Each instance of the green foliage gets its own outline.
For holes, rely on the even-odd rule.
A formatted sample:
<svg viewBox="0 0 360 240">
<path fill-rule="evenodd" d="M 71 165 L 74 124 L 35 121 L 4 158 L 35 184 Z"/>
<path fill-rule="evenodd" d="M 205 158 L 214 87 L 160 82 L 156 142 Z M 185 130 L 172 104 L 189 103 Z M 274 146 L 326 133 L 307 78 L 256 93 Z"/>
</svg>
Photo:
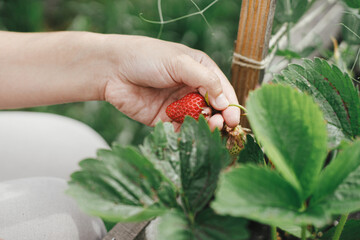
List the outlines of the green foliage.
<svg viewBox="0 0 360 240">
<path fill-rule="evenodd" d="M 358 240 L 360 235 L 360 220 L 348 220 L 341 235 L 341 240 Z M 325 233 L 321 238 L 323 240 L 331 240 L 335 232 L 335 227 Z"/>
<path fill-rule="evenodd" d="M 239 157 L 238 160 L 239 163 L 253 163 L 261 165 L 264 164 L 264 154 L 260 147 L 255 140 L 249 133 L 246 137 L 246 141 L 244 147 L 244 149 L 240 151 Z"/>
<path fill-rule="evenodd" d="M 215 201 L 212 204 L 213 209 L 220 214 L 235 216 L 241 216 L 270 225 L 294 223 L 302 224 L 307 221 L 324 223 L 323 217 L 323 213 L 319 212 L 315 213 L 307 212 L 301 214 L 295 211 L 302 207 L 299 194 L 283 177 L 276 172 L 265 167 L 257 167 L 250 165 L 245 165 L 234 169 L 226 174 L 223 174 L 219 182 L 219 189 L 216 193 Z"/>
<path fill-rule="evenodd" d="M 159 226 L 159 234 L 158 239 L 161 240 L 173 239 L 176 240 L 185 240 L 192 239 L 193 235 L 190 228 L 190 223 L 186 216 L 185 216 L 183 212 L 177 211 L 170 211 L 165 215 L 161 218 L 161 222 Z"/>
<path fill-rule="evenodd" d="M 44 14 L 43 16 L 44 2 L 37 0 L 27 0 L 25 4 L 23 0 L 2 0 L 0 3 L 0 14 L 2 23 L 5 25 L 7 29 L 14 31 L 27 32 L 42 31 L 44 26 Z"/>
<path fill-rule="evenodd" d="M 336 147 L 343 138 L 353 139 L 360 134 L 360 101 L 359 94 L 352 82 L 348 74 L 344 73 L 335 65 L 331 66 L 325 61 L 317 58 L 313 61 L 304 59 L 303 66 L 292 64 L 282 71 L 282 74 L 275 76 L 274 82 L 288 85 L 296 87 L 301 91 L 310 94 L 319 105 L 323 112 L 328 125 L 329 143 L 331 147 Z"/>
<path fill-rule="evenodd" d="M 216 214 L 210 209 L 205 209 L 196 216 L 194 227 L 192 228 L 183 212 L 175 211 L 170 212 L 162 218 L 159 227 L 159 235 L 156 239 L 163 240 L 173 239 L 176 240 L 194 240 L 198 239 L 204 240 L 223 239 L 242 240 L 248 239 L 248 234 L 245 228 L 246 222 L 244 219 L 227 216 L 221 216 Z"/>
<path fill-rule="evenodd" d="M 314 104 L 313 100 L 306 95 L 291 91 L 289 87 L 275 86 L 268 85 L 263 87 L 261 91 L 256 91 L 251 94 L 247 103 L 247 107 L 249 112 L 248 117 L 254 132 L 257 138 L 262 145 L 267 155 L 271 160 L 277 169 L 294 187 L 300 191 L 302 200 L 307 198 L 312 190 L 327 154 L 327 149 L 326 144 L 327 140 L 325 124 L 323 120 L 323 116 L 318 107 Z"/>
<path fill-rule="evenodd" d="M 164 215 L 162 223 L 167 228 L 161 230 L 162 239 L 166 239 L 170 236 L 177 236 L 173 239 L 202 239 L 205 234 L 209 240 L 221 240 L 225 236 L 231 239 L 245 239 L 247 235 L 245 228 L 245 221 L 239 218 L 219 216 L 209 209 L 208 205 L 214 194 L 220 172 L 229 162 L 229 155 L 221 138 L 218 130 L 211 132 L 205 119 L 201 117 L 198 122 L 187 116 L 179 134 L 175 133 L 171 123 L 159 123 L 155 128 L 154 132 L 145 139 L 144 145 L 140 147 L 142 154 L 133 148 L 114 145 L 111 150 L 100 150 L 96 159 L 85 159 L 80 164 L 81 170 L 71 175 L 70 187 L 67 192 L 76 199 L 82 209 L 87 213 L 98 216 L 108 221 L 113 222 L 141 221 Z M 216 224 L 216 229 L 211 228 Z M 223 224 L 218 224 L 219 220 Z"/>
<path fill-rule="evenodd" d="M 354 173 L 357 169 L 360 164 L 360 158 L 357 158 L 357 156 L 360 156 L 360 142 L 358 141 L 354 146 L 345 148 L 345 150 L 342 150 L 338 155 L 326 168 L 322 173 L 319 179 L 318 185 L 314 195 L 311 201 L 316 202 L 327 196 L 329 194 L 333 193 L 339 186 L 339 185 L 348 181 L 347 179 L 349 175 Z M 336 196 L 341 198 L 341 195 Z M 357 185 L 353 185 L 354 188 Z"/>
<path fill-rule="evenodd" d="M 58 24 L 53 27 L 62 27 L 58 30 L 68 30 L 91 31 L 105 33 L 130 34 L 157 37 L 161 27 L 157 24 L 153 24 L 143 21 L 139 16 L 140 13 L 145 18 L 150 20 L 159 21 L 159 14 L 156 0 L 126 0 L 122 1 L 112 0 L 61 0 L 59 4 L 53 9 L 49 7 L 50 11 L 55 11 L 54 9 L 61 8 L 70 14 L 63 16 L 57 10 L 57 14 L 65 18 L 63 22 L 68 24 L 66 26 Z M 215 60 L 225 73 L 229 73 L 230 67 L 229 59 L 231 56 L 234 38 L 236 40 L 237 28 L 232 26 L 237 26 L 241 3 L 241 1 L 233 0 L 219 1 L 212 7 L 207 10 L 204 14 L 211 27 L 208 26 L 200 14 L 190 18 L 164 25 L 161 37 L 164 40 L 182 43 L 190 47 L 204 51 Z M 189 1 L 162 1 L 162 9 L 164 21 L 174 19 L 190 13 L 198 12 L 198 9 Z M 195 0 L 198 7 L 202 9 L 214 1 L 212 0 Z M 51 18 L 50 14 L 47 18 Z"/>
<path fill-rule="evenodd" d="M 222 168 L 229 164 L 229 154 L 222 141 L 218 130 L 211 133 L 206 121 L 201 121 L 197 124 L 195 120 L 189 117 L 189 119 L 182 125 L 179 144 L 181 177 L 182 188 L 190 211 L 196 213 L 205 206 L 213 195 L 214 192 L 217 185 L 218 177 Z"/>
<path fill-rule="evenodd" d="M 316 50 L 316 47 L 314 46 L 310 46 L 305 48 L 301 51 L 299 52 L 292 51 L 294 50 L 287 49 L 281 50 L 277 50 L 276 55 L 279 56 L 286 57 L 284 58 L 288 60 L 297 59 L 305 58 L 307 57 Z"/>
<path fill-rule="evenodd" d="M 275 20 L 281 23 L 288 22 L 294 23 L 298 21 L 303 15 L 309 7 L 310 6 L 310 2 L 309 1 L 299 0 L 282 0 L 277 2 L 275 17 Z"/>
<path fill-rule="evenodd" d="M 169 180 L 170 179 L 174 183 L 177 188 L 181 188 L 180 171 L 180 158 L 178 144 L 178 134 L 173 131 L 173 126 L 170 124 L 166 124 L 158 123 L 151 134 L 145 138 L 144 142 L 142 146 L 140 146 L 141 152 L 154 164 L 156 168 L 163 172 Z"/>
<path fill-rule="evenodd" d="M 298 53 L 288 49 L 284 49 L 286 50 L 278 50 L 276 53 L 277 56 L 282 56 L 289 60 L 292 59 L 300 59 L 301 57 L 302 56 Z"/>
<path fill-rule="evenodd" d="M 302 228 L 300 226 L 285 224 L 287 225 L 278 225 L 277 227 L 289 234 L 296 237 L 301 238 L 301 236 Z M 311 232 L 308 230 L 307 229 L 306 236 L 306 237 L 310 237 L 311 236 Z"/>
<path fill-rule="evenodd" d="M 207 239 L 211 240 L 224 239 L 244 239 L 248 237 L 242 217 L 289 230 L 292 234 L 299 235 L 299 226 L 312 225 L 319 227 L 329 223 L 334 214 L 342 214 L 360 210 L 360 140 L 342 142 L 337 149 L 338 153 L 324 169 L 324 165 L 328 150 L 327 131 L 322 110 L 315 102 L 313 98 L 289 86 L 277 85 L 267 85 L 251 93 L 247 103 L 248 117 L 256 138 L 275 167 L 263 166 L 264 156 L 262 150 L 251 135 L 247 135 L 247 141 L 237 164 L 220 173 L 230 162 L 228 152 L 218 130 L 211 132 L 205 119 L 201 117 L 197 123 L 193 118 L 187 117 L 179 133 L 175 133 L 171 123 L 159 123 L 140 148 L 141 153 L 133 148 L 114 145 L 112 150 L 99 150 L 97 159 L 88 159 L 80 162 L 81 170 L 73 174 L 68 192 L 75 198 L 86 212 L 103 218 L 109 221 L 139 221 L 161 217 L 159 239 Z M 327 99 L 339 98 L 346 107 L 346 113 L 353 111 L 349 116 L 357 116 L 357 110 L 345 103 L 355 103 L 354 87 L 349 79 L 335 66 L 326 65 L 322 60 L 317 59 L 313 62 L 305 59 L 305 67 L 290 65 L 299 75 L 292 73 L 284 76 L 295 76 L 292 80 L 299 80 L 299 86 L 312 86 L 298 79 L 311 79 L 310 83 L 314 84 L 315 78 L 321 79 L 328 78 L 322 84 L 309 89 L 320 89 Z M 354 121 L 348 120 L 349 130 L 358 129 L 351 127 Z M 311 69 L 312 64 L 316 65 L 317 72 Z M 330 83 L 332 88 L 323 87 Z M 325 92 L 334 88 L 338 91 Z M 343 77 L 339 81 L 336 77 Z"/>
<path fill-rule="evenodd" d="M 140 221 L 162 216 L 159 239 L 247 239 L 246 221 L 239 217 L 246 217 L 266 224 L 277 225 L 299 237 L 299 225 L 308 224 L 325 225 L 333 215 L 359 210 L 360 188 L 359 140 L 355 140 L 360 134 L 360 113 L 359 94 L 348 76 L 319 58 L 314 61 L 305 60 L 303 66 L 291 65 L 275 78 L 274 82 L 293 86 L 311 95 L 322 111 L 327 124 L 328 144 L 321 113 L 309 97 L 284 87 L 270 86 L 253 93 L 249 102 L 249 115 L 255 134 L 276 169 L 261 166 L 265 156 L 254 138 L 248 135 L 245 147 L 240 154 L 238 164 L 221 175 L 215 201 L 211 204 L 218 212 L 214 212 L 208 207 L 212 200 L 220 172 L 229 162 L 229 157 L 220 138 L 219 132 L 211 133 L 203 119 L 198 123 L 188 118 L 180 133 L 175 133 L 171 125 L 159 123 L 140 148 L 141 153 L 136 149 L 120 145 L 139 145 L 150 129 L 127 118 L 107 103 L 81 103 L 35 108 L 31 110 L 57 113 L 83 121 L 101 134 L 108 143 L 117 141 L 112 150 L 99 150 L 97 159 L 86 159 L 80 163 L 81 170 L 73 174 L 68 192 L 77 200 L 84 211 L 111 221 Z M 159 20 L 157 1 L 129 0 L 68 0 L 52 1 L 30 0 L 0 0 L 0 28 L 15 31 L 76 30 L 106 33 L 135 34 L 156 37 L 160 29 L 159 25 L 146 23 L 138 17 L 141 12 L 146 19 Z M 162 39 L 180 43 L 205 51 L 221 68 L 225 73 L 229 72 L 231 55 L 236 34 L 241 0 L 219 1 L 204 13 L 210 27 L 199 15 L 163 26 Z M 278 0 L 273 30 L 277 30 L 286 21 L 292 26 L 306 13 L 314 1 L 294 0 Z M 359 41 L 359 15 L 355 10 L 350 14 L 346 13 L 343 19 L 342 38 L 349 44 L 346 68 L 351 69 L 356 58 Z M 196 0 L 192 1 L 162 1 L 163 19 L 168 20 L 199 11 L 194 3 L 202 10 L 214 0 Z M 349 221 L 345 228 L 341 239 L 356 239 L 359 221 Z M 304 57 L 315 48 L 311 47 L 301 52 L 295 52 L 290 49 L 278 51 L 278 55 L 290 59 Z M 323 169 L 327 147 L 338 148 L 339 154 Z M 344 0 L 351 8 L 359 8 L 358 0 Z M 330 239 L 334 232 L 330 229 L 322 239 Z M 352 144 L 338 145 L 344 139 L 356 142 Z M 218 213 L 228 214 L 233 216 L 220 216 Z"/>
<path fill-rule="evenodd" d="M 325 124 L 322 119 L 322 114 L 320 110 L 310 97 L 291 88 L 279 85 L 268 85 L 251 93 L 247 105 L 249 121 L 256 137 L 275 166 L 275 170 L 249 164 L 237 167 L 221 175 L 215 200 L 211 203 L 214 210 L 222 214 L 226 214 L 236 217 L 244 217 L 267 224 L 283 226 L 300 226 L 309 225 L 322 226 L 329 222 L 332 214 L 342 214 L 360 210 L 360 187 L 360 139 L 351 144 L 342 144 L 339 155 L 322 171 L 326 153 L 327 145 Z"/>
<path fill-rule="evenodd" d="M 354 8 L 360 8 L 360 1 L 356 0 L 343 0 L 349 7 Z"/>
<path fill-rule="evenodd" d="M 360 139 L 351 146 L 344 149 L 332 163 L 326 168 L 321 177 L 318 187 L 319 192 L 314 195 L 314 202 L 318 201 L 320 204 L 325 205 L 329 212 L 336 214 L 340 214 L 360 210 Z M 336 166 L 339 168 L 335 170 Z"/>
<path fill-rule="evenodd" d="M 135 150 L 131 148 L 125 148 L 115 145 L 111 151 L 107 150 L 99 150 L 97 159 L 87 159 L 80 162 L 81 171 L 76 172 L 71 175 L 70 187 L 68 193 L 78 201 L 82 209 L 90 214 L 98 216 L 108 221 L 116 222 L 121 221 L 140 221 L 161 215 L 166 211 L 167 207 L 171 207 L 176 206 L 176 190 L 172 184 L 158 171 L 154 167 L 149 161 Z"/>
</svg>

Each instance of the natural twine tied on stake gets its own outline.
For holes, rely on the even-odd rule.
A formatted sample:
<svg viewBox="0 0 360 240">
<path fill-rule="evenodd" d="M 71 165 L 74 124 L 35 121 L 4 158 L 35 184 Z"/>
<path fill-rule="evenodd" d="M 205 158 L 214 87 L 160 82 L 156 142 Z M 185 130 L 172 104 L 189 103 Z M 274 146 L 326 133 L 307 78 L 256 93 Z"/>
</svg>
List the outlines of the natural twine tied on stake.
<svg viewBox="0 0 360 240">
<path fill-rule="evenodd" d="M 270 41 L 269 49 L 272 49 L 270 53 L 266 56 L 266 58 L 261 61 L 258 61 L 244 56 L 239 53 L 235 52 L 233 53 L 232 64 L 235 64 L 244 67 L 252 68 L 253 69 L 262 70 L 267 68 L 274 58 L 278 49 L 278 43 L 282 37 L 283 37 L 286 32 L 287 28 L 287 23 L 285 23 L 274 36 L 273 35 Z"/>
</svg>

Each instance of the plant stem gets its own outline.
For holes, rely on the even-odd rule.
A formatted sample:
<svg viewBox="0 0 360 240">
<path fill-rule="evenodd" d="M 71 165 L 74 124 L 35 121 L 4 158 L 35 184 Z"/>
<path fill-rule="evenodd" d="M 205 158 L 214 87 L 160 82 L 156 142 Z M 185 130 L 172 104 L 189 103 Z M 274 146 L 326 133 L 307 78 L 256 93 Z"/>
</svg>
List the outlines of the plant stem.
<svg viewBox="0 0 360 240">
<path fill-rule="evenodd" d="M 339 222 L 337 226 L 336 225 L 336 229 L 333 237 L 332 240 L 339 240 L 342 233 L 343 229 L 348 217 L 349 213 L 341 215 L 340 221 Z"/>
<path fill-rule="evenodd" d="M 287 38 L 287 49 L 290 50 L 291 42 L 291 23 L 289 22 L 287 26 L 286 32 Z M 292 63 L 292 58 L 289 59 L 289 64 Z"/>
<path fill-rule="evenodd" d="M 202 14 L 213 5 L 220 0 L 215 0 L 203 9 L 200 11 L 188 14 L 174 19 L 172 19 L 165 21 L 154 21 L 145 19 L 142 15 L 144 14 L 140 13 L 139 15 L 140 19 L 141 19 L 146 22 L 156 24 L 161 24 L 161 25 L 174 22 L 190 17 L 197 15 L 201 15 Z"/>
<path fill-rule="evenodd" d="M 276 226 L 271 226 L 271 239 L 273 240 L 277 240 L 277 230 Z"/>
<path fill-rule="evenodd" d="M 301 227 L 301 240 L 306 240 L 306 234 L 307 226 L 305 225 Z"/>
<path fill-rule="evenodd" d="M 244 106 L 236 104 L 229 104 L 229 106 L 234 106 L 240 108 L 242 110 L 246 113 L 248 112 L 246 108 Z"/>
</svg>

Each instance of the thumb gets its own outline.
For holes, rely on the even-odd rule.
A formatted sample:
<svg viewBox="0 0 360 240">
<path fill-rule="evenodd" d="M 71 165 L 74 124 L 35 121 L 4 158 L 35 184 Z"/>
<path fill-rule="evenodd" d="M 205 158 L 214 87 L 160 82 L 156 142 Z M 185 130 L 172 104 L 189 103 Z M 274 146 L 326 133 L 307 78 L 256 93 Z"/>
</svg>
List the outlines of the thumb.
<svg viewBox="0 0 360 240">
<path fill-rule="evenodd" d="M 216 73 L 211 70 L 200 63 L 196 61 L 191 57 L 187 55 L 183 55 L 180 57 L 176 58 L 170 73 L 172 77 L 177 83 L 181 83 L 189 86 L 196 89 L 199 89 L 199 92 L 203 95 L 208 92 L 210 104 L 217 110 L 223 110 L 229 106 L 229 102 L 224 93 L 223 94 L 223 90 L 220 79 Z"/>
</svg>

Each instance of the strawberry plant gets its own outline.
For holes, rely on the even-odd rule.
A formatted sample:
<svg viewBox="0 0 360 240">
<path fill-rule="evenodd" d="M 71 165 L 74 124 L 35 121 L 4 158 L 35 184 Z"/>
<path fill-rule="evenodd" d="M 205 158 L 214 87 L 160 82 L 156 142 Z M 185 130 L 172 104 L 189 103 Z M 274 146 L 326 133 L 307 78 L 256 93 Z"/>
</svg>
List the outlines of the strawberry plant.
<svg viewBox="0 0 360 240">
<path fill-rule="evenodd" d="M 109 142 L 116 141 L 111 150 L 99 150 L 96 158 L 83 160 L 80 164 L 81 170 L 72 175 L 68 192 L 76 199 L 83 210 L 92 215 L 98 216 L 109 222 L 129 222 L 160 219 L 158 239 L 282 239 L 360 240 L 359 228 L 360 193 L 359 158 L 360 110 L 358 85 L 360 44 L 359 0 L 337 0 L 347 9 L 342 14 L 341 35 L 334 42 L 334 49 L 323 50 L 323 43 L 314 38 L 310 41 L 312 45 L 297 49 L 294 36 L 290 39 L 292 29 L 297 29 L 296 25 L 308 25 L 319 19 L 319 12 L 303 17 L 311 6 L 322 3 L 335 4 L 335 1 L 313 0 L 277 0 L 273 31 L 276 36 L 285 25 L 287 44 L 281 45 L 278 40 L 270 49 L 270 53 L 279 45 L 275 55 L 285 57 L 285 62 L 299 61 L 317 49 L 328 61 L 319 59 L 303 60 L 301 64 L 291 64 L 271 80 L 274 85 L 267 85 L 252 93 L 247 103 L 248 115 L 253 134 L 240 127 L 233 129 L 225 128 L 220 131 L 210 132 L 203 115 L 212 114 L 203 110 L 207 107 L 201 99 L 197 109 L 190 108 L 198 122 L 173 109 L 169 110 L 183 125 L 180 132 L 175 132 L 170 123 L 159 123 L 145 139 L 149 129 L 123 116 L 107 103 L 91 103 L 35 108 L 36 111 L 50 111 L 82 120 L 95 129 Z M 0 0 L 0 29 L 16 31 L 74 30 L 146 35 L 180 43 L 205 51 L 227 73 L 229 69 L 238 20 L 241 1 L 196 0 L 182 1 L 125 1 L 107 0 L 11 1 Z M 136 146 L 124 147 L 128 143 Z M 271 66 L 265 71 L 272 72 Z M 57 19 L 60 14 L 64 19 Z"/>
<path fill-rule="evenodd" d="M 139 148 L 113 145 L 112 150 L 99 150 L 97 159 L 84 159 L 80 164 L 81 170 L 72 175 L 68 193 L 74 197 L 84 211 L 112 222 L 142 221 L 160 218 L 157 239 L 207 239 L 211 240 L 232 239 L 254 239 L 254 223 L 270 225 L 273 233 L 260 232 L 267 239 L 276 239 L 278 233 L 286 240 L 290 235 L 303 239 L 341 239 L 350 239 L 359 229 L 360 221 L 355 219 L 346 223 L 349 214 L 360 210 L 360 142 L 357 138 L 360 130 L 360 102 L 359 93 L 347 73 L 321 59 L 304 60 L 302 66 L 293 64 L 274 78 L 273 83 L 252 92 L 247 102 L 248 116 L 254 135 L 236 131 L 242 134 L 222 134 L 218 129 L 211 133 L 203 115 L 197 120 L 187 116 L 178 134 L 169 123 L 159 123 Z M 227 142 L 233 136 L 239 136 L 243 143 L 234 163 L 230 156 L 231 148 Z M 333 226 L 333 221 L 341 216 L 338 226 Z"/>
<path fill-rule="evenodd" d="M 85 159 L 80 164 L 82 170 L 73 174 L 68 193 L 77 199 L 81 207 L 88 213 L 99 216 L 108 221 L 145 221 L 161 215 L 164 219 L 161 223 L 159 239 L 179 239 L 179 235 L 186 239 L 200 239 L 199 236 L 207 236 L 211 239 L 246 239 L 248 235 L 245 226 L 246 222 L 244 219 L 218 215 L 208 205 L 214 195 L 220 171 L 228 165 L 230 160 L 229 155 L 218 130 L 211 132 L 208 127 L 205 119 L 201 116 L 198 123 L 193 118 L 187 117 L 183 125 L 180 133 L 175 133 L 171 124 L 167 123 L 160 123 L 155 127 L 154 132 L 145 139 L 139 150 L 131 147 L 113 146 L 112 150 L 99 150 L 97 159 Z M 180 225 L 172 225 L 177 222 Z"/>
</svg>

